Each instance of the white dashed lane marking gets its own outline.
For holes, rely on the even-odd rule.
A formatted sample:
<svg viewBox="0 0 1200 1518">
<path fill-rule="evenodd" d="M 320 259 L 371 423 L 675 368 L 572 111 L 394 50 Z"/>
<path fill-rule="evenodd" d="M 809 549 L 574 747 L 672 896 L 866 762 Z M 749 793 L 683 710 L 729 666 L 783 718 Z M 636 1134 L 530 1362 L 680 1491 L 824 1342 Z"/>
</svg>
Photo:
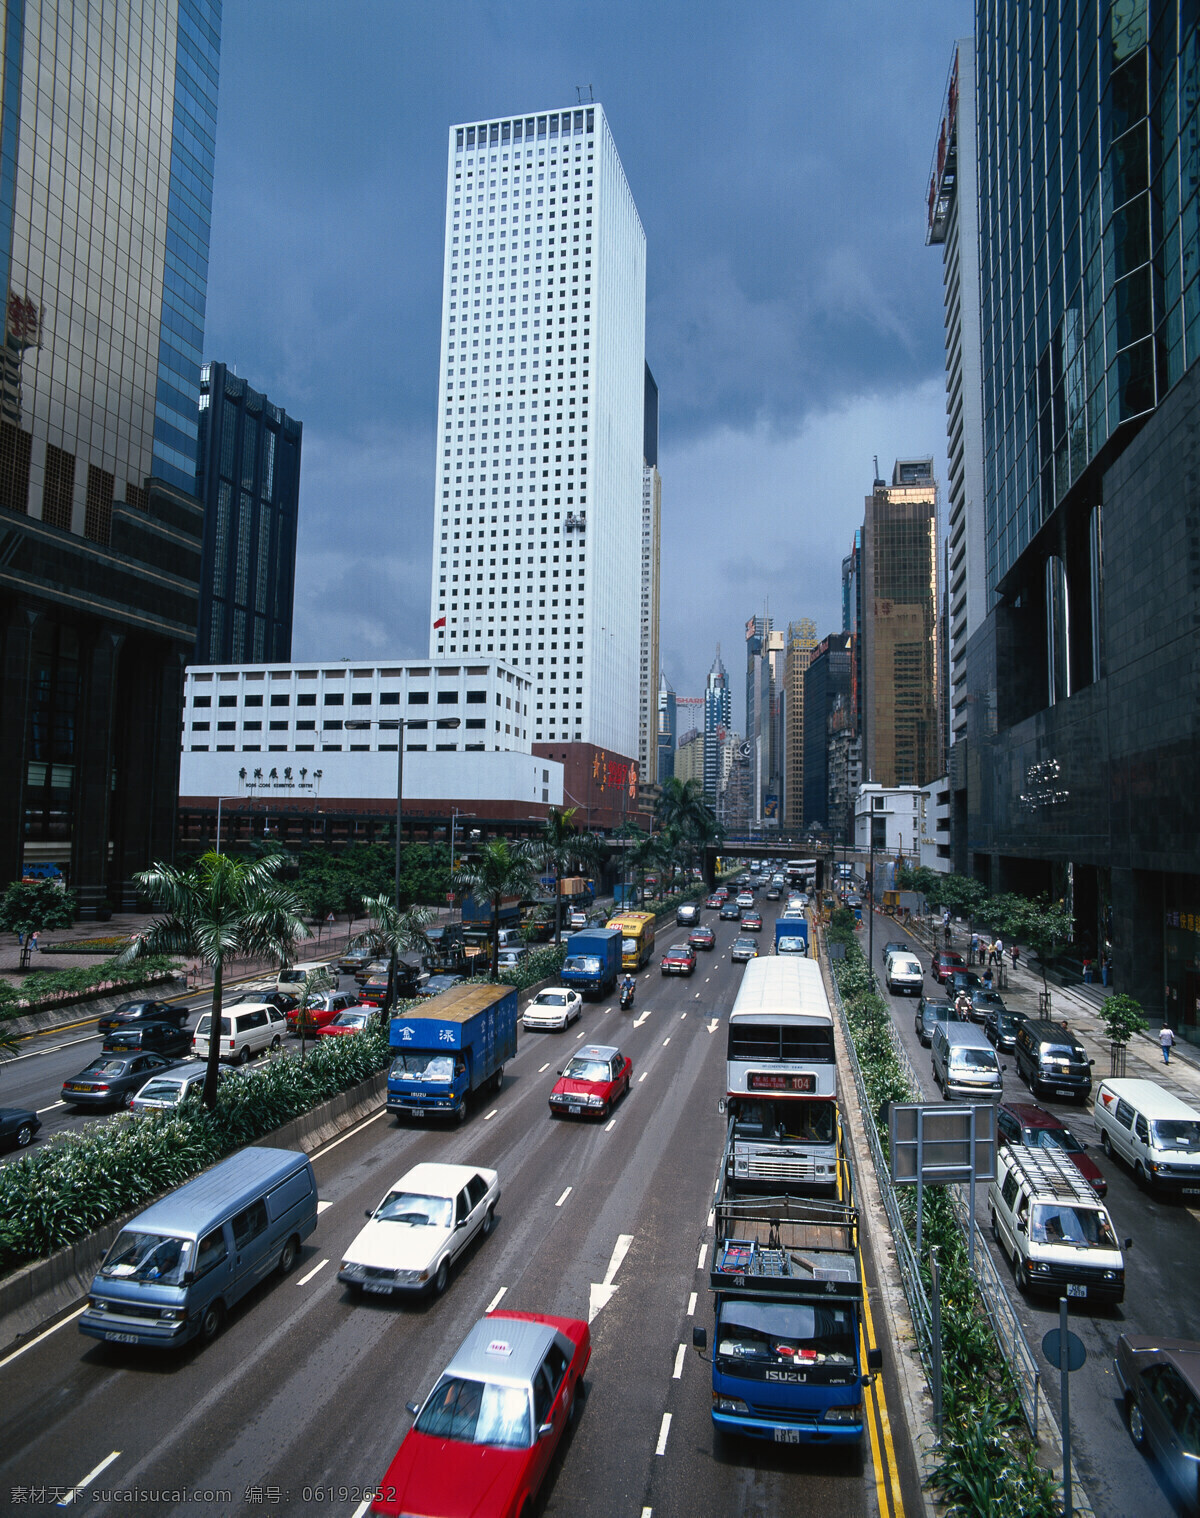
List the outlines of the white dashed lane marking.
<svg viewBox="0 0 1200 1518">
<path fill-rule="evenodd" d="M 98 1464 L 74 1486 L 68 1489 L 67 1494 L 57 1502 L 57 1506 L 66 1507 L 72 1504 L 83 1489 L 119 1457 L 121 1451 L 114 1451 Z"/>
<path fill-rule="evenodd" d="M 646 1079 L 648 1072 L 643 1071 L 639 1077 L 639 1084 Z"/>
<path fill-rule="evenodd" d="M 677 1349 L 673 1372 L 673 1379 L 681 1379 L 682 1371 L 686 1355 L 686 1346 L 681 1343 Z"/>
<path fill-rule="evenodd" d="M 659 1456 L 665 1455 L 668 1437 L 672 1420 L 672 1414 L 664 1412 L 655 1453 Z"/>
<path fill-rule="evenodd" d="M 696 1292 L 690 1292 L 687 1311 L 687 1316 L 694 1316 L 698 1296 Z"/>
<path fill-rule="evenodd" d="M 550 1067 L 548 1062 L 539 1067 L 538 1073 L 543 1073 Z"/>
<path fill-rule="evenodd" d="M 303 1286 L 309 1283 L 329 1262 L 327 1258 L 322 1260 L 317 1264 L 305 1275 L 296 1282 L 297 1286 Z"/>
<path fill-rule="evenodd" d="M 497 1115 L 498 1109 L 493 1109 L 484 1115 L 484 1121 L 489 1121 Z"/>
<path fill-rule="evenodd" d="M 489 1313 L 494 1311 L 507 1292 L 507 1287 L 501 1287 L 486 1308 L 484 1312 Z"/>
<path fill-rule="evenodd" d="M 705 1243 L 700 1246 L 698 1258 L 697 1270 L 701 1272 L 704 1268 L 707 1254 L 707 1244 Z"/>
<path fill-rule="evenodd" d="M 332 1206 L 334 1202 L 327 1200 L 318 1200 L 317 1209 L 319 1215 Z"/>
<path fill-rule="evenodd" d="M 555 1204 L 556 1208 L 561 1208 L 573 1189 L 571 1186 L 567 1186 Z"/>
</svg>

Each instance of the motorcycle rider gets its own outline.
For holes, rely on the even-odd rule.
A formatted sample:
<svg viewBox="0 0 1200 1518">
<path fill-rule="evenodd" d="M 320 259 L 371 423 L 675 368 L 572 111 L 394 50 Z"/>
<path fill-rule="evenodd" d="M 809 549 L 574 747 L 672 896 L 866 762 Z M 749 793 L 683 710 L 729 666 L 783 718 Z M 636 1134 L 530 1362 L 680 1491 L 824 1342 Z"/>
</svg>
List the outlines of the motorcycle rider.
<svg viewBox="0 0 1200 1518">
<path fill-rule="evenodd" d="M 632 1002 L 634 993 L 635 983 L 634 979 L 631 974 L 626 974 L 621 984 L 620 993 L 622 1005 L 626 1005 Z"/>
</svg>

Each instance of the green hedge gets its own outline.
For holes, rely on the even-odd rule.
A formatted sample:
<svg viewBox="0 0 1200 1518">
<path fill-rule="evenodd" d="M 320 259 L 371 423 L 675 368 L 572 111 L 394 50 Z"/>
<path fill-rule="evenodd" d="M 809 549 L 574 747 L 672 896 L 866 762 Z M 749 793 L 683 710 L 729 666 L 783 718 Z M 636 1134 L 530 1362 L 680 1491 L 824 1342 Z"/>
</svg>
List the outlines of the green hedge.
<svg viewBox="0 0 1200 1518">
<path fill-rule="evenodd" d="M 209 1114 L 193 1099 L 176 1113 L 125 1114 L 85 1130 L 56 1136 L 49 1143 L 0 1170 L 0 1268 L 7 1270 L 49 1254 L 123 1214 L 143 1206 L 236 1149 L 266 1137 L 277 1128 L 387 1068 L 391 1058 L 385 1031 L 376 1028 L 352 1037 L 317 1041 L 304 1058 L 278 1058 L 233 1072 L 221 1082 L 215 1109 Z"/>
<path fill-rule="evenodd" d="M 17 1017 L 57 1004 L 72 997 L 81 998 L 91 993 L 99 994 L 108 990 L 132 990 L 152 984 L 165 973 L 179 968 L 178 962 L 169 956 L 153 956 L 119 968 L 115 959 L 87 968 L 34 972 L 25 976 L 18 985 L 0 979 L 0 1021 Z"/>
<path fill-rule="evenodd" d="M 498 982 L 511 985 L 522 991 L 557 974 L 565 957 L 565 943 L 561 945 L 552 944 L 531 951 L 523 957 L 517 967 L 503 970 L 498 976 Z"/>
<path fill-rule="evenodd" d="M 1053 1476 L 1037 1465 L 1013 1382 L 969 1270 L 967 1245 L 945 1189 L 926 1189 L 922 1236 L 926 1247 L 937 1247 L 941 1274 L 943 1350 L 943 1420 L 942 1457 L 931 1482 L 946 1505 L 947 1518 L 989 1518 L 998 1513 L 1022 1514 L 1022 1518 L 1049 1518 L 1060 1511 Z M 918 1101 L 899 1058 L 889 1008 L 877 991 L 852 927 L 837 913 L 827 939 L 846 945 L 846 959 L 832 962 L 873 1114 L 887 1101 Z M 915 1237 L 915 1189 L 902 1187 L 899 1202 L 911 1237 Z M 931 1291 L 927 1254 L 921 1265 L 926 1291 Z M 880 1134 L 886 1152 L 888 1134 Z"/>
</svg>

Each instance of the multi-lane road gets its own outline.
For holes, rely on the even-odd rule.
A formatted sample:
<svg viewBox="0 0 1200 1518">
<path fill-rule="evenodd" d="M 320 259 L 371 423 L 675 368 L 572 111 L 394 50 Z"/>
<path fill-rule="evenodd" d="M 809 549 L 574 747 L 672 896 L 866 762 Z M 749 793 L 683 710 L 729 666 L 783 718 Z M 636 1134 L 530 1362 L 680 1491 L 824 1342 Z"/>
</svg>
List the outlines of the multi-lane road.
<svg viewBox="0 0 1200 1518">
<path fill-rule="evenodd" d="M 1014 1057 L 1003 1054 L 1005 1099 L 1038 1104 L 1055 1113 L 1089 1149 L 1109 1181 L 1106 1201 L 1119 1237 L 1135 1241 L 1126 1261 L 1126 1295 L 1123 1305 L 1110 1313 L 1072 1304 L 1071 1325 L 1086 1347 L 1087 1363 L 1071 1382 L 1072 1450 L 1076 1466 L 1099 1518 L 1166 1518 L 1177 1511 L 1157 1468 L 1131 1444 L 1112 1363 L 1117 1338 L 1123 1332 L 1197 1338 L 1200 1321 L 1200 1275 L 1194 1265 L 1200 1254 L 1200 1214 L 1194 1209 L 1149 1197 L 1138 1189 L 1128 1169 L 1102 1155 L 1092 1108 L 1033 1097 L 1017 1075 Z M 916 998 L 888 995 L 883 978 L 882 940 L 904 936 L 889 923 L 884 930 L 876 923 L 876 969 L 881 991 L 889 1000 L 899 1036 L 924 1087 L 924 1100 L 938 1101 L 929 1051 L 921 1047 L 915 1033 Z M 1057 1416 L 1060 1388 L 1057 1372 L 1041 1358 L 1041 1338 L 1059 1323 L 1057 1301 L 1024 1298 L 1013 1287 L 1010 1291 L 1027 1338 L 1042 1367 L 1043 1385 Z M 1036 1016 L 1035 993 L 1005 990 L 1007 1005 Z M 980 1188 L 976 1213 L 986 1235 L 989 1231 L 986 1188 Z M 989 1244 L 1004 1279 L 1012 1281 L 1009 1262 L 989 1235 Z M 920 947 L 918 956 L 928 971 L 930 954 Z M 930 976 L 926 976 L 927 993 L 940 996 Z"/>
<path fill-rule="evenodd" d="M 473 1322 L 493 1305 L 594 1318 L 589 1397 L 549 1476 L 545 1511 L 601 1518 L 822 1511 L 836 1518 L 919 1509 L 889 1343 L 879 1392 L 890 1414 L 894 1448 L 850 1452 L 713 1442 L 708 1365 L 690 1348 L 692 1325 L 710 1326 L 706 1260 L 711 1251 L 710 1215 L 725 1126 L 716 1106 L 723 1089 L 724 1024 L 743 971 L 727 957 L 736 927 L 706 913 L 718 936 L 692 978 L 660 978 L 656 958 L 639 979 L 635 1009 L 623 1015 L 612 1000 L 587 1004 L 582 1021 L 564 1034 L 523 1034 L 500 1094 L 474 1109 L 463 1128 L 397 1126 L 381 1112 L 313 1155 L 321 1200 L 319 1224 L 291 1275 L 268 1283 L 237 1309 L 214 1344 L 161 1357 L 83 1340 L 72 1319 L 0 1362 L 0 1488 L 50 1507 L 77 1483 L 86 1486 L 89 1511 L 252 1513 L 356 1515 L 409 1427 L 404 1402 L 423 1398 Z M 410 1164 L 432 1158 L 494 1167 L 504 1188 L 495 1232 L 475 1248 L 441 1299 L 409 1305 L 353 1299 L 335 1279 L 341 1249 L 358 1231 L 363 1213 Z M 591 1041 L 617 1043 L 634 1061 L 632 1090 L 604 1125 L 553 1121 L 546 1104 L 555 1073 L 571 1050 Z M 54 1093 L 80 1046 L 56 1036 L 40 1077 L 35 1059 L 24 1062 L 28 1092 Z M 879 1305 L 871 1240 L 865 1258 L 873 1305 Z M 659 949 L 685 935 L 675 928 L 659 935 Z M 773 914 L 767 911 L 762 940 L 769 948 Z"/>
</svg>

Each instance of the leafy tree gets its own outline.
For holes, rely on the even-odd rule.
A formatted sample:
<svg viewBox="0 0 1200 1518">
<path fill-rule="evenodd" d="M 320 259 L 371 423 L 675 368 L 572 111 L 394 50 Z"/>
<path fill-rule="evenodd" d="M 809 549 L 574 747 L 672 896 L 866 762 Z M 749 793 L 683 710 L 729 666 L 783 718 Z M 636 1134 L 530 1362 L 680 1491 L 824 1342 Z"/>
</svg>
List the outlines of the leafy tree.
<svg viewBox="0 0 1200 1518">
<path fill-rule="evenodd" d="M 13 881 L 0 898 L 0 929 L 22 934 L 23 940 L 20 964 L 23 969 L 28 965 L 31 952 L 30 936 L 48 929 L 71 928 L 75 919 L 76 905 L 74 895 L 52 880 L 38 879 L 29 881 Z"/>
<path fill-rule="evenodd" d="M 208 1059 L 203 1095 L 204 1105 L 211 1110 L 216 1101 L 219 1060 L 223 978 L 226 965 L 236 957 L 275 958 L 285 964 L 296 941 L 310 937 L 296 892 L 276 879 L 283 862 L 280 855 L 252 861 L 209 851 L 187 870 L 160 862 L 136 877 L 140 890 L 158 904 L 163 914 L 132 942 L 120 962 L 156 954 L 178 953 L 199 959 L 212 971 L 213 985 Z"/>
<path fill-rule="evenodd" d="M 1038 956 L 1043 978 L 1043 991 L 1048 993 L 1047 964 L 1057 945 L 1071 941 L 1074 929 L 1074 917 L 1062 901 L 1050 903 L 1046 898 L 1036 901 L 1014 895 L 1006 899 L 1005 930 L 1012 940 L 1027 942 Z"/>
<path fill-rule="evenodd" d="M 499 921 L 500 908 L 504 897 L 527 895 L 533 887 L 536 868 L 532 852 L 523 844 L 512 845 L 507 839 L 498 839 L 486 844 L 455 872 L 460 889 L 492 903 L 492 930 L 491 980 L 497 977 Z"/>
<path fill-rule="evenodd" d="M 1134 998 L 1124 993 L 1118 993 L 1106 998 L 1101 1005 L 1100 1015 L 1111 1045 L 1126 1045 L 1133 1034 L 1145 1031 L 1150 1027 L 1140 1003 Z"/>
<path fill-rule="evenodd" d="M 386 1023 L 396 1000 L 398 957 L 402 952 L 429 949 L 429 943 L 424 930 L 433 915 L 426 907 L 414 906 L 397 909 L 389 894 L 371 898 L 364 904 L 371 921 L 370 926 L 353 940 L 353 947 L 369 950 L 374 955 L 389 957 L 388 987 L 382 1012 L 382 1020 Z"/>
<path fill-rule="evenodd" d="M 579 832 L 572 820 L 577 808 L 559 809 L 551 807 L 548 813 L 544 830 L 530 841 L 530 856 L 540 868 L 553 871 L 555 879 L 554 937 L 556 942 L 561 939 L 562 905 L 562 880 L 570 865 L 578 840 Z"/>
<path fill-rule="evenodd" d="M 309 1019 L 309 1011 L 325 993 L 335 988 L 337 984 L 337 977 L 329 967 L 324 967 L 307 975 L 302 985 L 297 1008 L 297 1028 L 301 1044 L 301 1059 L 305 1059 Z"/>
</svg>

